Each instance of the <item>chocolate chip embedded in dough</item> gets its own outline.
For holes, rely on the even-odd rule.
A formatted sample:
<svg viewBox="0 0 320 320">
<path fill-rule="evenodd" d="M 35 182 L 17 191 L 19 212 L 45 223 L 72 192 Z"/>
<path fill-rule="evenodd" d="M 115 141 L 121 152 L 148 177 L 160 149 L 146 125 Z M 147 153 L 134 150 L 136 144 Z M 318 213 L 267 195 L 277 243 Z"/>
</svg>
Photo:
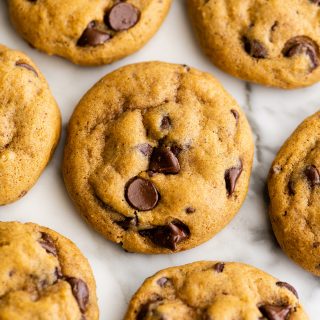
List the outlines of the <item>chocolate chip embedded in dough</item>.
<svg viewBox="0 0 320 320">
<path fill-rule="evenodd" d="M 22 60 L 18 60 L 15 64 L 16 66 L 27 69 L 27 70 L 32 71 L 38 78 L 38 74 L 37 72 L 33 67 Z"/>
<path fill-rule="evenodd" d="M 66 280 L 70 284 L 72 291 L 73 294 L 79 306 L 81 312 L 84 313 L 86 310 L 89 300 L 89 290 L 87 284 L 82 280 L 78 278 L 72 277 L 67 277 Z"/>
<path fill-rule="evenodd" d="M 243 40 L 244 44 L 244 48 L 247 53 L 252 57 L 258 59 L 262 59 L 267 58 L 268 54 L 267 50 L 263 44 L 260 41 L 256 40 L 251 40 L 246 37 L 244 37 Z"/>
<path fill-rule="evenodd" d="M 57 256 L 57 250 L 54 242 L 51 236 L 48 234 L 44 232 L 41 232 L 41 237 L 38 241 L 42 247 L 47 251 L 45 252 L 52 254 L 53 256 Z"/>
<path fill-rule="evenodd" d="M 287 318 L 291 311 L 291 307 L 289 306 L 279 306 L 267 304 L 259 307 L 259 309 L 263 316 L 266 317 L 267 320 L 287 320 Z"/>
<path fill-rule="evenodd" d="M 298 293 L 297 292 L 295 288 L 291 285 L 285 282 L 278 281 L 277 283 L 276 281 L 276 285 L 280 287 L 283 287 L 289 290 L 290 291 L 299 299 Z"/>
<path fill-rule="evenodd" d="M 313 187 L 317 185 L 320 184 L 320 175 L 318 169 L 313 165 L 308 165 L 305 170 L 305 174 L 312 188 Z"/>
<path fill-rule="evenodd" d="M 110 40 L 111 36 L 111 35 L 104 31 L 98 29 L 96 25 L 96 22 L 93 21 L 89 23 L 89 24 L 82 34 L 77 43 L 78 46 L 83 47 L 89 46 L 94 47 L 102 44 Z"/>
<path fill-rule="evenodd" d="M 168 174 L 176 174 L 180 172 L 180 166 L 178 158 L 175 155 L 170 149 L 169 147 L 160 147 L 154 149 L 150 159 L 149 170 L 154 172 Z"/>
<path fill-rule="evenodd" d="M 236 184 L 241 174 L 243 169 L 243 165 L 241 161 L 240 160 L 240 164 L 236 167 L 232 167 L 226 170 L 225 173 L 225 182 L 228 195 L 229 196 L 230 196 L 234 193 L 236 186 Z"/>
</svg>

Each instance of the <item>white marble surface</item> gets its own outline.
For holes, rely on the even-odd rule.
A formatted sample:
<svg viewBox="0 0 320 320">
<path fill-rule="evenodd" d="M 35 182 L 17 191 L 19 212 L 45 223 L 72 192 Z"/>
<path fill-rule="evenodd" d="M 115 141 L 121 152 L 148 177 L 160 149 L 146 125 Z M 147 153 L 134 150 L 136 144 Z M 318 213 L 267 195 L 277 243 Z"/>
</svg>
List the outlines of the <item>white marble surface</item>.
<svg viewBox="0 0 320 320">
<path fill-rule="evenodd" d="M 121 319 L 132 295 L 146 277 L 162 268 L 203 259 L 209 259 L 245 262 L 261 268 L 275 276 L 294 285 L 299 292 L 303 304 L 312 320 L 320 320 L 320 281 L 297 266 L 286 257 L 275 243 L 267 216 L 267 211 L 264 195 L 265 180 L 272 160 L 277 150 L 292 131 L 304 118 L 317 110 L 320 105 L 320 84 L 306 89 L 287 91 L 266 88 L 245 83 L 226 74 L 215 68 L 201 52 L 193 35 L 186 13 L 184 0 L 175 0 L 171 12 L 158 34 L 139 52 L 110 66 L 91 68 L 82 68 L 56 57 L 49 57 L 30 48 L 17 34 L 10 25 L 5 0 L 0 0 L 0 43 L 22 50 L 32 57 L 46 76 L 63 114 L 63 136 L 53 159 L 34 188 L 21 200 L 13 204 L 0 208 L 0 220 L 32 221 L 52 228 L 72 239 L 89 259 L 95 274 L 101 314 L 100 319 L 115 320 Z M 187 64 L 214 74 L 237 100 L 245 111 L 253 129 L 256 143 L 255 161 L 250 188 L 246 201 L 237 216 L 226 228 L 210 241 L 194 249 L 179 254 L 155 256 L 148 256 L 126 253 L 117 246 L 105 240 L 84 223 L 78 215 L 69 199 L 62 181 L 60 169 L 66 124 L 76 104 L 83 94 L 100 78 L 107 73 L 123 65 L 145 60 L 160 60 Z"/>
</svg>

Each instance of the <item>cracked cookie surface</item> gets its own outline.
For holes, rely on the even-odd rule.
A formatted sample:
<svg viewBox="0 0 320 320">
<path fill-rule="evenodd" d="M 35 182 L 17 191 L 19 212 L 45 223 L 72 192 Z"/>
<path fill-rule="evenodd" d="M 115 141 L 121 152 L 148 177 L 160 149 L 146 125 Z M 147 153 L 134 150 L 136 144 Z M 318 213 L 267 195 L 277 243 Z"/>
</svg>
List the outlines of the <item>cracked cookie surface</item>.
<svg viewBox="0 0 320 320">
<path fill-rule="evenodd" d="M 280 245 L 287 255 L 302 267 L 320 277 L 320 207 L 319 203 L 320 195 L 320 124 L 320 112 L 317 113 L 306 119 L 294 132 L 281 148 L 272 165 L 269 175 L 268 185 L 270 200 L 270 208 L 269 212 L 274 232 Z"/>
<path fill-rule="evenodd" d="M 0 222 L 0 254 L 1 258 L 0 265 L 0 320 L 32 320 L 36 319 L 43 320 L 59 319 L 72 320 L 98 320 L 98 311 L 94 280 L 91 269 L 87 260 L 72 242 L 54 231 L 31 223 L 24 224 L 16 222 Z"/>
<path fill-rule="evenodd" d="M 308 0 L 275 0 L 271 1 L 259 0 L 188 0 L 188 5 L 192 22 L 204 51 L 212 61 L 216 65 L 227 72 L 242 79 L 270 86 L 285 88 L 296 88 L 310 85 L 320 80 L 320 34 L 318 26 L 320 15 L 320 8 L 318 1 Z"/>
<path fill-rule="evenodd" d="M 203 261 L 162 270 L 146 280 L 134 296 L 129 305 L 125 320 L 158 320 L 162 319 L 179 320 L 208 320 L 221 319 L 228 320 L 235 319 L 258 320 L 307 320 L 308 318 L 299 302 L 296 290 L 288 283 L 279 281 L 270 275 L 251 266 L 239 263 L 229 263 Z"/>
<path fill-rule="evenodd" d="M 149 62 L 124 67 L 104 77 L 83 97 L 70 120 L 63 164 L 64 179 L 70 196 L 85 219 L 108 239 L 120 244 L 128 251 L 150 253 L 168 253 L 188 249 L 208 240 L 229 223 L 240 207 L 247 193 L 253 155 L 253 144 L 251 130 L 244 114 L 236 103 L 215 79 L 210 75 L 185 66 L 156 62 Z"/>
<path fill-rule="evenodd" d="M 60 111 L 48 87 L 46 80 L 34 63 L 23 53 L 9 49 L 0 45 L 0 187 L 0 205 L 8 204 L 24 196 L 35 183 L 44 169 L 54 151 L 59 139 L 61 127 Z"/>
<path fill-rule="evenodd" d="M 9 0 L 9 8 L 12 22 L 21 35 L 34 47 L 51 55 L 57 55 L 68 59 L 77 64 L 86 65 L 96 65 L 107 64 L 120 59 L 140 49 L 157 31 L 168 13 L 172 0 L 130 0 L 126 1 L 108 0 Z"/>
</svg>

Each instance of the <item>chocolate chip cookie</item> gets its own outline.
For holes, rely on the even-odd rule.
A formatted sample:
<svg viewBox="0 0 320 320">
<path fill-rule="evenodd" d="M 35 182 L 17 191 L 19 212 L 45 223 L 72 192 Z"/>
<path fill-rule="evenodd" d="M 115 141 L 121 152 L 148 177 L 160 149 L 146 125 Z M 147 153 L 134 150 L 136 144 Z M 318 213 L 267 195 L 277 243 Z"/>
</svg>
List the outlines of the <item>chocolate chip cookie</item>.
<svg viewBox="0 0 320 320">
<path fill-rule="evenodd" d="M 20 52 L 11 50 L 0 45 L 0 167 L 0 205 L 4 205 L 12 202 L 25 195 L 30 188 L 34 185 L 47 164 L 57 144 L 60 135 L 61 125 L 60 112 L 44 77 L 36 66 L 27 56 Z"/>
<path fill-rule="evenodd" d="M 320 203 L 319 205 L 320 194 L 320 112 L 318 112 L 305 120 L 295 131 L 282 147 L 279 152 L 272 165 L 269 176 L 268 186 L 270 198 L 270 216 L 274 232 L 279 243 L 282 248 L 287 254 L 291 258 L 302 267 L 320 277 Z"/>
<path fill-rule="evenodd" d="M 308 320 L 307 316 L 299 302 L 298 295 L 295 289 L 288 283 L 279 281 L 268 274 L 251 266 L 239 263 L 230 263 L 202 261 L 182 266 L 165 269 L 146 280 L 131 300 L 124 320 L 158 320 L 162 319 L 187 320 L 241 319 L 252 320 Z"/>
<path fill-rule="evenodd" d="M 285 88 L 296 88 L 310 85 L 320 80 L 320 57 L 319 53 L 320 33 L 318 26 L 320 13 L 320 2 L 315 0 L 282 0 L 266 1 L 250 0 L 246 1 L 240 0 L 188 0 L 190 15 L 200 42 L 205 52 L 213 62 L 217 66 L 229 73 L 242 79 L 270 86 Z"/>
<path fill-rule="evenodd" d="M 236 103 L 213 77 L 184 65 L 177 65 L 158 62 L 149 62 L 124 67 L 104 77 L 86 94 L 77 107 L 70 121 L 64 157 L 63 172 L 66 185 L 72 199 L 85 219 L 107 238 L 121 245 L 128 251 L 150 253 L 169 253 L 191 248 L 211 238 L 229 222 L 240 208 L 247 192 L 253 156 L 253 142 L 250 128 L 244 114 Z"/>
<path fill-rule="evenodd" d="M 94 280 L 91 269 L 87 260 L 72 242 L 54 231 L 31 223 L 25 224 L 14 222 L 0 222 L 0 314 L 0 320 L 32 320 L 37 319 L 98 320 L 98 311 Z"/>
<path fill-rule="evenodd" d="M 125 1 L 111 0 L 8 0 L 9 8 L 12 22 L 20 34 L 34 47 L 51 55 L 58 55 L 68 59 L 77 64 L 86 65 L 96 65 L 107 64 L 127 56 L 140 49 L 157 31 L 168 13 L 172 0 L 129 0 Z"/>
</svg>

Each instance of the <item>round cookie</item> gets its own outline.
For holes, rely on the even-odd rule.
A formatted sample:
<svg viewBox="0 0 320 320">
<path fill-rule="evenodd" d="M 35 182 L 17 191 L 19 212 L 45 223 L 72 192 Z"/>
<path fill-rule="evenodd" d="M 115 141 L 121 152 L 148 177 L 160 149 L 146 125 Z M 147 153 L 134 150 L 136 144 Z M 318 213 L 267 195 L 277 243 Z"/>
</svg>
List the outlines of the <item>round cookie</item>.
<svg viewBox="0 0 320 320">
<path fill-rule="evenodd" d="M 244 114 L 234 100 L 211 75 L 184 66 L 158 62 L 149 62 L 124 67 L 104 77 L 83 97 L 70 120 L 63 165 L 64 180 L 70 196 L 86 221 L 107 238 L 121 245 L 126 251 L 149 253 L 170 253 L 191 248 L 209 239 L 229 223 L 241 206 L 247 192 L 253 156 L 253 144 L 251 130 Z"/>
<path fill-rule="evenodd" d="M 0 320 L 31 320 L 38 319 L 47 320 L 54 319 L 77 320 L 98 320 L 98 310 L 95 283 L 89 263 L 76 246 L 71 241 L 54 231 L 32 223 L 24 224 L 17 222 L 0 222 L 0 254 L 1 258 L 0 265 Z"/>
<path fill-rule="evenodd" d="M 319 53 L 320 37 L 320 32 L 318 27 L 320 14 L 320 3 L 316 0 L 275 0 L 271 1 L 251 0 L 188 0 L 190 16 L 203 49 L 215 65 L 236 77 L 261 84 L 283 88 L 296 88 L 310 85 L 320 80 L 320 57 Z"/>
<path fill-rule="evenodd" d="M 59 139 L 61 128 L 60 112 L 44 77 L 36 66 L 27 56 L 20 52 L 11 50 L 0 45 L 0 139 L 0 205 L 8 204 L 22 197 L 34 185 L 50 159 L 54 151 Z"/>
<path fill-rule="evenodd" d="M 162 319 L 179 320 L 212 320 L 216 319 L 277 320 L 308 320 L 307 316 L 299 302 L 296 290 L 288 283 L 279 281 L 268 274 L 251 266 L 239 263 L 227 263 L 203 261 L 162 270 L 146 280 L 134 296 L 129 305 L 125 320 L 158 320 Z"/>
<path fill-rule="evenodd" d="M 287 255 L 302 267 L 320 277 L 320 203 L 319 205 L 320 196 L 320 112 L 318 112 L 305 120 L 294 132 L 281 148 L 272 165 L 269 175 L 268 185 L 270 200 L 270 216 L 274 232 L 280 245 Z"/>
<path fill-rule="evenodd" d="M 127 56 L 140 49 L 157 31 L 168 13 L 172 0 L 129 0 L 125 1 L 113 0 L 22 0 L 9 0 L 9 9 L 12 22 L 20 34 L 34 47 L 49 54 L 61 56 L 77 64 L 86 65 L 98 65 L 107 64 Z"/>
</svg>

